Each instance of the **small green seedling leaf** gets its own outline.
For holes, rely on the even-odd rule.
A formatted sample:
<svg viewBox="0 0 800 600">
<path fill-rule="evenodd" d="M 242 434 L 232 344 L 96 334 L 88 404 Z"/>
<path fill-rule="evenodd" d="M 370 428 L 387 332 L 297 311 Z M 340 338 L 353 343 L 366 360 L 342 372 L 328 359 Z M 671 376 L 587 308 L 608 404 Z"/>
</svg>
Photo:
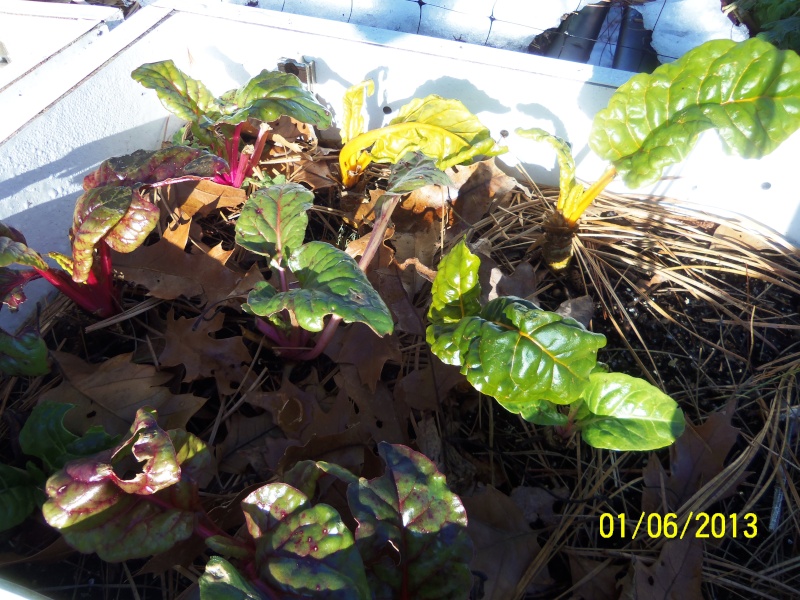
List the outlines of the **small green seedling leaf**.
<svg viewBox="0 0 800 600">
<path fill-rule="evenodd" d="M 256 568 L 260 578 L 274 588 L 288 595 L 307 596 L 318 595 L 325 598 L 366 600 L 370 597 L 363 565 L 350 532 L 332 507 L 322 504 L 311 506 L 305 494 L 288 485 L 277 483 L 263 486 L 248 496 L 242 503 L 248 530 L 256 543 Z"/>
<path fill-rule="evenodd" d="M 590 147 L 601 157 L 611 162 L 629 186 L 638 187 L 657 181 L 664 168 L 683 160 L 694 146 L 700 132 L 716 129 L 728 150 L 747 158 L 763 157 L 773 151 L 800 126 L 800 57 L 792 51 L 782 51 L 757 37 L 738 43 L 728 40 L 712 40 L 688 52 L 676 61 L 660 66 L 651 74 L 638 74 L 618 89 L 612 97 L 607 108 L 598 112 L 594 119 L 590 136 Z"/>
<path fill-rule="evenodd" d="M 84 178 L 83 187 L 87 190 L 108 185 L 133 187 L 139 185 L 151 185 L 168 182 L 175 179 L 191 179 L 210 178 L 229 169 L 224 160 L 206 150 L 177 145 L 154 151 L 138 150 L 130 154 L 109 159 L 100 164 L 98 169 Z"/>
<path fill-rule="evenodd" d="M 13 376 L 34 376 L 43 375 L 49 372 L 48 351 L 45 343 L 38 332 L 30 328 L 26 328 L 15 335 L 0 330 L 0 373 Z"/>
<path fill-rule="evenodd" d="M 102 559 L 112 562 L 147 556 L 168 550 L 172 545 L 189 537 L 193 532 L 197 509 L 196 484 L 183 478 L 174 446 L 168 434 L 157 425 L 155 411 L 140 409 L 128 437 L 120 445 L 90 457 L 73 461 L 48 479 L 46 489 L 48 498 L 42 509 L 46 521 L 61 532 L 70 545 L 84 553 L 96 552 Z"/>
<path fill-rule="evenodd" d="M 155 90 L 164 107 L 181 119 L 203 125 L 209 125 L 217 120 L 221 115 L 221 108 L 212 94 L 200 81 L 192 79 L 175 66 L 172 60 L 143 64 L 132 72 L 131 77 L 147 88 Z"/>
<path fill-rule="evenodd" d="M 465 239 L 461 239 L 440 261 L 437 274 L 432 285 L 432 302 L 428 316 L 431 323 L 437 325 L 457 323 L 464 317 L 475 316 L 479 314 L 481 307 L 479 300 L 481 290 L 478 278 L 478 271 L 480 264 L 480 259 L 468 249 Z"/>
<path fill-rule="evenodd" d="M 25 471 L 0 463 L 0 532 L 7 530 L 23 522 L 33 512 L 37 505 L 37 495 L 41 493 L 37 491 L 37 483 L 33 477 Z"/>
<path fill-rule="evenodd" d="M 75 406 L 67 403 L 43 402 L 35 407 L 20 432 L 19 437 L 20 446 L 25 454 L 39 458 L 49 473 L 61 468 L 69 461 L 93 455 L 110 448 L 118 442 L 117 438 L 110 436 L 99 426 L 93 426 L 80 438 L 64 428 L 63 421 L 65 414 Z"/>
<path fill-rule="evenodd" d="M 257 315 L 268 317 L 286 309 L 294 316 L 299 326 L 308 331 L 319 332 L 325 326 L 324 318 L 328 315 L 335 315 L 347 322 L 363 322 L 381 337 L 393 331 L 393 321 L 386 305 L 367 279 L 355 260 L 344 252 L 324 242 L 313 241 L 302 246 L 288 259 L 288 266 L 299 281 L 301 288 L 278 293 L 261 286 L 250 292 L 245 310 Z"/>
<path fill-rule="evenodd" d="M 308 221 L 306 212 L 313 204 L 314 194 L 299 184 L 290 183 L 261 189 L 251 195 L 244 205 L 236 225 L 236 243 L 250 251 L 270 257 L 290 254 L 302 245 Z"/>
<path fill-rule="evenodd" d="M 436 161 L 437 168 L 444 170 L 451 166 L 467 162 L 479 156 L 495 156 L 504 153 L 507 148 L 496 146 L 489 130 L 458 100 L 446 99 L 436 95 L 430 95 L 421 99 L 415 99 L 401 108 L 397 117 L 392 120 L 388 126 L 361 134 L 348 141 L 341 150 L 339 161 L 344 186 L 351 187 L 371 161 L 394 163 L 406 156 L 410 152 L 420 152 Z"/>
<path fill-rule="evenodd" d="M 198 580 L 201 600 L 261 600 L 262 596 L 229 562 L 218 556 L 212 556 L 209 560 L 202 576 Z"/>
<path fill-rule="evenodd" d="M 672 444 L 683 431 L 685 426 L 683 413 L 674 400 L 646 381 L 620 373 L 593 373 L 583 395 L 583 405 L 591 414 L 581 418 L 579 423 L 582 437 L 590 446 L 615 450 L 628 450 L 641 451 L 658 449 Z"/>
<path fill-rule="evenodd" d="M 311 124 L 321 129 L 328 129 L 331 124 L 331 112 L 317 102 L 313 94 L 304 88 L 302 82 L 293 74 L 264 70 L 237 90 L 232 90 L 222 96 L 224 114 L 218 121 L 234 125 L 252 118 L 266 123 L 274 121 L 285 115 L 303 123 Z"/>
<path fill-rule="evenodd" d="M 369 579 L 370 587 L 374 598 L 461 599 L 468 597 L 472 579 L 468 565 L 473 553 L 471 541 L 466 532 L 467 518 L 462 501 L 447 488 L 445 478 L 425 456 L 406 447 L 383 442 L 378 445 L 380 455 L 386 463 L 386 474 L 371 480 L 361 479 L 347 488 L 348 503 L 357 522 L 356 542 L 364 562 L 372 567 Z"/>
</svg>

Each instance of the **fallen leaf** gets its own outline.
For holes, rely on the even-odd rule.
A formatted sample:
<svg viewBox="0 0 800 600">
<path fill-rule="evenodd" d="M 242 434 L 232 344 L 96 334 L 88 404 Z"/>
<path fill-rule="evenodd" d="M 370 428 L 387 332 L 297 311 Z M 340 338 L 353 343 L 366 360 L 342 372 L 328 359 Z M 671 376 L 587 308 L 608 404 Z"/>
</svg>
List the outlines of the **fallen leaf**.
<svg viewBox="0 0 800 600">
<path fill-rule="evenodd" d="M 510 497 L 520 509 L 528 523 L 540 521 L 546 526 L 558 525 L 562 517 L 554 511 L 554 503 L 570 497 L 569 491 L 565 486 L 551 490 L 540 487 L 520 486 L 512 490 Z"/>
<path fill-rule="evenodd" d="M 289 447 L 280 461 L 277 469 L 279 473 L 283 473 L 302 460 L 325 461 L 343 467 L 356 473 L 360 472 L 365 459 L 364 454 L 372 437 L 360 423 L 344 431 L 333 434 L 320 436 L 314 435 L 305 445 Z"/>
<path fill-rule="evenodd" d="M 126 280 L 142 285 L 148 289 L 149 295 L 165 300 L 173 300 L 183 296 L 187 298 L 199 298 L 202 305 L 219 303 L 235 293 L 245 276 L 228 269 L 223 262 L 203 253 L 188 253 L 163 239 L 149 246 L 143 246 L 128 254 L 112 253 L 114 267 L 121 272 Z M 222 256 L 225 261 L 228 256 Z"/>
<path fill-rule="evenodd" d="M 216 445 L 216 456 L 219 462 L 219 471 L 238 474 L 244 473 L 250 463 L 250 457 L 248 453 L 253 451 L 262 452 L 267 448 L 267 441 L 273 437 L 279 436 L 279 432 L 270 415 L 265 414 L 254 417 L 244 417 L 239 413 L 235 413 L 225 422 L 227 433 L 223 441 Z M 283 449 L 275 460 L 275 465 L 283 453 Z M 291 440 L 281 440 L 290 443 L 298 444 L 298 442 Z"/>
<path fill-rule="evenodd" d="M 222 208 L 235 208 L 243 205 L 247 197 L 245 191 L 239 188 L 221 184 L 208 180 L 201 180 L 194 182 L 184 182 L 174 185 L 167 198 L 167 203 L 174 217 L 180 213 L 184 219 L 190 219 L 196 214 L 205 216 Z"/>
<path fill-rule="evenodd" d="M 391 312 L 396 325 L 394 330 L 402 332 L 423 336 L 425 332 L 424 319 L 424 311 L 413 304 L 403 284 L 401 277 L 401 272 L 396 265 L 392 265 L 385 269 L 377 270 L 370 274 L 370 279 Z"/>
<path fill-rule="evenodd" d="M 618 572 L 623 568 L 619 565 L 615 565 L 608 561 L 598 561 L 582 556 L 569 554 L 569 562 L 573 587 L 586 577 L 584 582 L 573 589 L 572 600 L 617 600 L 618 592 L 616 588 Z"/>
<path fill-rule="evenodd" d="M 167 388 L 161 386 L 173 377 L 171 373 L 159 371 L 151 365 L 139 365 L 131 362 L 132 354 L 121 354 L 99 364 L 90 364 L 71 354 L 54 351 L 52 355 L 63 372 L 65 381 L 57 387 L 42 394 L 39 401 L 66 402 L 76 405 L 75 409 L 69 411 L 63 420 L 66 428 L 81 435 L 94 425 L 100 425 L 111 435 L 126 433 L 135 419 L 137 410 L 145 405 L 157 409 L 159 425 L 164 429 L 184 428 L 190 418 L 207 400 L 192 394 L 175 395 Z"/>
<path fill-rule="evenodd" d="M 569 299 L 561 303 L 555 312 L 560 315 L 574 319 L 583 325 L 588 328 L 591 321 L 594 315 L 594 302 L 590 295 L 586 295 L 575 298 Z"/>
<path fill-rule="evenodd" d="M 235 390 L 231 383 L 240 384 L 245 370 L 242 366 L 249 364 L 252 360 L 241 336 L 219 339 L 210 336 L 223 327 L 225 315 L 221 312 L 209 321 L 181 317 L 174 319 L 174 311 L 170 310 L 167 316 L 165 336 L 166 345 L 158 358 L 160 365 L 169 367 L 183 364 L 185 369 L 184 383 L 205 377 L 214 377 L 220 394 L 231 395 Z"/>
<path fill-rule="evenodd" d="M 482 219 L 492 206 L 501 206 L 508 203 L 512 192 L 517 185 L 516 180 L 502 172 L 495 164 L 494 158 L 466 166 L 456 166 L 447 171 L 450 177 L 458 191 L 454 201 L 455 222 L 449 232 L 450 239 L 456 237 Z"/>
<path fill-rule="evenodd" d="M 304 158 L 299 163 L 296 169 L 292 174 L 289 180 L 293 182 L 303 182 L 308 184 L 312 190 L 318 190 L 328 188 L 339 185 L 331 173 L 329 160 L 312 160 Z"/>
<path fill-rule="evenodd" d="M 452 218 L 449 214 L 449 188 L 444 188 L 438 185 L 427 185 L 413 191 L 398 204 L 392 214 L 392 219 L 398 233 L 413 233 L 424 232 L 432 228 L 438 231 L 441 229 L 442 221 L 446 221 L 446 227 L 451 224 Z"/>
<path fill-rule="evenodd" d="M 287 437 L 298 440 L 302 440 L 301 431 L 312 422 L 312 416 L 317 405 L 317 400 L 313 395 L 306 392 L 287 380 L 283 380 L 279 390 L 248 395 L 247 402 L 251 405 L 266 409 L 271 413 L 273 420 Z"/>
<path fill-rule="evenodd" d="M 693 535 L 688 535 L 683 539 L 674 539 L 665 542 L 657 560 L 650 566 L 633 557 L 631 569 L 623 582 L 620 600 L 637 600 L 645 598 L 649 600 L 703 600 L 702 587 L 703 543 Z"/>
<path fill-rule="evenodd" d="M 442 363 L 438 358 L 431 354 L 429 365 L 411 370 L 396 382 L 394 389 L 394 396 L 397 401 L 403 402 L 415 410 L 421 410 L 440 411 L 442 399 L 446 398 L 452 388 L 467 380 L 460 372 L 459 367 Z"/>
<path fill-rule="evenodd" d="M 477 495 L 461 498 L 469 517 L 467 528 L 475 549 L 475 555 L 470 565 L 471 570 L 479 572 L 485 577 L 483 600 L 506 600 L 513 597 L 516 586 L 526 569 L 541 550 L 537 540 L 537 534 L 531 530 L 520 510 L 508 496 L 491 487 L 486 487 Z M 552 583 L 545 571 L 541 571 L 530 585 L 540 589 L 549 587 Z"/>
<path fill-rule="evenodd" d="M 723 470 L 725 460 L 739 434 L 739 429 L 731 426 L 731 420 L 736 404 L 735 399 L 728 402 L 724 410 L 711 414 L 702 425 L 696 426 L 688 422 L 684 432 L 669 449 L 670 463 L 670 472 L 668 476 L 655 454 L 651 454 L 643 473 L 644 487 L 642 497 L 642 510 L 647 513 L 654 512 L 675 512 L 704 485 Z M 733 494 L 737 485 L 732 485 L 725 495 L 718 500 Z M 663 488 L 665 497 L 661 497 Z"/>
<path fill-rule="evenodd" d="M 381 337 L 377 335 L 366 325 L 359 323 L 354 323 L 347 328 L 342 336 L 339 347 L 334 355 L 328 354 L 331 359 L 339 363 L 347 363 L 353 365 L 357 370 L 360 382 L 374 392 L 381 375 L 384 366 L 387 361 L 401 362 L 401 354 L 398 340 L 395 335 Z"/>
</svg>

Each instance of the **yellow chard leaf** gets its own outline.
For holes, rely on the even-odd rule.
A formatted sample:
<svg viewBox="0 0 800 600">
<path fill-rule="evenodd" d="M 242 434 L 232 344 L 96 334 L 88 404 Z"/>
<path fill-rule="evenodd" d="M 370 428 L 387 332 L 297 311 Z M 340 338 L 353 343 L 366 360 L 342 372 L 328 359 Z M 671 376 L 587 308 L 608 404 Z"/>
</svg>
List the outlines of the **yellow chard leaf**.
<svg viewBox="0 0 800 600">
<path fill-rule="evenodd" d="M 350 87 L 346 92 L 343 101 L 343 119 L 341 131 L 342 143 L 345 144 L 365 131 L 366 127 L 363 111 L 366 98 L 373 95 L 374 91 L 374 82 L 371 80 L 365 80 L 358 84 Z"/>
</svg>

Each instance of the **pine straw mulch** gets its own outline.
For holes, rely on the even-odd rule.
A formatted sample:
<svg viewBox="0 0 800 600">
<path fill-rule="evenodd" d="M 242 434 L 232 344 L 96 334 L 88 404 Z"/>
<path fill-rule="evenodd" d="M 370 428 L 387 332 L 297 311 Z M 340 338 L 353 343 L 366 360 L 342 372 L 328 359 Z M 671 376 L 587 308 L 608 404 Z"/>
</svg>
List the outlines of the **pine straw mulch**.
<svg viewBox="0 0 800 600">
<path fill-rule="evenodd" d="M 599 450 L 522 421 L 462 384 L 446 389 L 434 414 L 413 410 L 408 416 L 416 445 L 434 454 L 457 492 L 467 499 L 492 486 L 504 493 L 538 490 L 540 499 L 525 513 L 536 548 L 519 564 L 514 534 L 499 537 L 491 551 L 512 563 L 513 578 L 494 598 L 515 597 L 605 599 L 622 597 L 679 597 L 690 600 L 700 577 L 705 598 L 793 598 L 800 587 L 800 556 L 795 549 L 800 536 L 796 428 L 797 404 L 796 376 L 800 365 L 800 260 L 796 252 L 767 231 L 753 237 L 745 227 L 697 212 L 652 202 L 605 195 L 585 215 L 572 266 L 559 276 L 542 267 L 538 257 L 539 223 L 558 192 L 518 186 L 509 203 L 496 207 L 470 231 L 470 238 L 508 274 L 521 265 L 533 265 L 532 293 L 543 308 L 553 310 L 566 300 L 589 296 L 594 309 L 591 327 L 609 338 L 599 357 L 614 370 L 645 377 L 678 400 L 692 426 L 672 451 L 622 453 Z M 158 574 L 137 574 L 141 560 L 111 566 L 96 559 L 67 553 L 44 524 L 35 522 L 22 533 L 0 537 L 0 551 L 25 557 L 42 550 L 44 562 L 26 559 L 0 570 L 1 575 L 20 579 L 56 598 L 174 598 L 202 571 L 202 561 Z M 137 323 L 155 310 L 162 320 L 168 307 L 129 291 L 129 322 L 85 333 L 89 320 L 64 300 L 54 301 L 38 318 L 48 344 L 73 348 L 89 361 L 135 350 L 146 355 L 147 331 Z M 698 513 L 738 515 L 738 532 L 720 539 L 695 540 L 691 529 L 682 541 L 631 535 L 641 511 L 676 512 L 679 524 Z M 21 381 L 13 379 L 1 382 L 0 453 L 14 455 L 13 437 L 41 393 L 60 384 L 60 375 Z M 400 360 L 389 360 L 381 375 L 389 390 L 409 372 L 432 363 L 423 336 L 400 334 Z M 283 365 L 253 338 L 247 344 L 266 373 L 265 389 L 278 389 Z M 212 397 L 189 425 L 193 431 L 205 434 L 220 427 L 219 416 L 231 412 Z M 259 478 L 249 468 L 242 475 L 218 478 L 214 496 L 229 501 Z M 600 535 L 601 514 L 626 515 L 626 532 L 605 538 Z M 310 367 L 333 394 L 337 365 L 323 357 Z M 757 536 L 743 537 L 746 513 L 758 515 Z M 331 234 L 341 227 L 334 217 L 320 211 L 321 228 Z M 195 307 L 174 302 L 177 314 L 197 315 Z M 427 308 L 428 286 L 413 299 L 419 308 Z M 495 574 L 477 571 L 476 582 Z"/>
</svg>

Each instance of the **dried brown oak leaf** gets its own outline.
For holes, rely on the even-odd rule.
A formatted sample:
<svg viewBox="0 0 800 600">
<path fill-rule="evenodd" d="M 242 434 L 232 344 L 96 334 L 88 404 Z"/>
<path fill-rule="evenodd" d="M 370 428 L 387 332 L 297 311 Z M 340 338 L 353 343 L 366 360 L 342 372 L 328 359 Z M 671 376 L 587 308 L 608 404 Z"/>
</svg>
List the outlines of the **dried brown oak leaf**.
<svg viewBox="0 0 800 600">
<path fill-rule="evenodd" d="M 207 377 L 214 377 L 220 394 L 229 395 L 235 391 L 234 384 L 240 384 L 247 367 L 252 359 L 240 335 L 223 339 L 216 339 L 210 336 L 222 328 L 225 316 L 222 312 L 209 321 L 180 317 L 174 320 L 174 311 L 170 310 L 167 316 L 164 336 L 166 344 L 158 359 L 162 366 L 170 367 L 182 364 L 185 369 L 184 383 Z"/>
<path fill-rule="evenodd" d="M 184 428 L 190 418 L 207 400 L 192 394 L 174 394 L 166 387 L 161 387 L 174 376 L 170 373 L 157 371 L 154 366 L 131 363 L 132 354 L 121 354 L 98 364 L 90 364 L 69 353 L 51 352 L 64 376 L 65 382 L 41 395 L 39 402 L 51 401 L 75 404 L 76 408 L 67 413 L 64 420 L 65 426 L 72 431 L 81 434 L 94 425 L 101 425 L 110 434 L 123 434 L 128 431 L 135 418 L 136 411 L 143 406 L 149 406 L 158 410 L 158 424 L 165 429 Z"/>
<path fill-rule="evenodd" d="M 617 575 L 623 567 L 615 565 L 609 561 L 598 561 L 579 555 L 569 554 L 569 560 L 572 583 L 575 587 L 571 596 L 572 600 L 617 600 L 618 594 L 617 585 Z"/>
<path fill-rule="evenodd" d="M 163 239 L 149 246 L 144 246 L 129 254 L 112 253 L 115 268 L 121 272 L 126 280 L 142 285 L 148 289 L 150 295 L 165 300 L 172 300 L 182 296 L 189 298 L 199 298 L 201 305 L 215 304 L 235 295 L 244 295 L 262 278 L 255 266 L 245 275 L 233 271 L 224 265 L 229 253 L 188 253 Z"/>
<path fill-rule="evenodd" d="M 496 165 L 493 158 L 466 166 L 459 166 L 449 169 L 448 173 L 454 185 L 458 190 L 456 199 L 454 203 L 455 223 L 449 232 L 450 238 L 457 236 L 480 220 L 489 210 L 494 205 L 505 205 L 510 199 L 511 193 L 517 184 L 516 180 L 502 172 Z"/>
<path fill-rule="evenodd" d="M 731 425 L 731 420 L 735 407 L 735 400 L 731 400 L 722 411 L 711 414 L 702 425 L 696 426 L 688 422 L 684 432 L 669 449 L 670 463 L 670 472 L 668 476 L 655 454 L 651 454 L 643 473 L 644 488 L 642 498 L 642 509 L 645 513 L 656 512 L 675 512 L 703 486 L 723 470 L 725 461 L 739 434 L 739 430 Z M 715 498 L 718 500 L 735 493 L 736 485 L 732 485 L 725 495 Z"/>
<path fill-rule="evenodd" d="M 537 540 L 537 533 L 532 530 L 519 509 L 509 497 L 492 487 L 487 487 L 474 496 L 461 497 L 469 517 L 467 530 L 473 542 L 475 553 L 469 569 L 482 573 L 487 578 L 484 583 L 484 600 L 506 600 L 513 597 L 516 586 L 526 569 L 541 550 Z M 552 582 L 547 574 L 542 572 L 530 583 L 530 588 L 541 590 L 550 586 Z"/>
<path fill-rule="evenodd" d="M 682 539 L 675 539 L 665 542 L 657 560 L 651 565 L 647 565 L 643 561 L 634 559 L 630 570 L 622 582 L 622 589 L 619 600 L 703 600 L 702 587 L 703 543 L 692 534 Z"/>
<path fill-rule="evenodd" d="M 221 184 L 208 180 L 200 180 L 189 182 L 183 182 L 174 186 L 167 198 L 167 202 L 174 217 L 180 211 L 184 218 L 190 218 L 199 213 L 202 217 L 214 211 L 223 208 L 234 208 L 242 205 L 247 197 L 245 191 L 241 189 Z"/>
<path fill-rule="evenodd" d="M 387 361 L 400 362 L 402 358 L 397 337 L 393 335 L 379 337 L 366 325 L 359 323 L 353 323 L 345 330 L 336 346 L 325 351 L 329 357 L 336 362 L 354 365 L 359 377 L 360 382 L 374 392 L 384 366 Z"/>
</svg>

